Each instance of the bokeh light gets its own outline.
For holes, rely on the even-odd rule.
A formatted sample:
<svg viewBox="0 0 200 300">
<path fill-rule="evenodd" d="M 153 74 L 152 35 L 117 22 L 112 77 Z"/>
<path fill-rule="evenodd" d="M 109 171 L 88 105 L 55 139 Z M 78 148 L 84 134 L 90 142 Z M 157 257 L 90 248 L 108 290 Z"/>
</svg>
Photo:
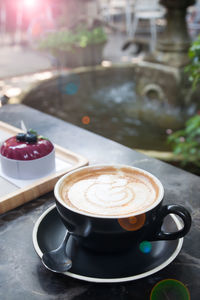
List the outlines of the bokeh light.
<svg viewBox="0 0 200 300">
<path fill-rule="evenodd" d="M 151 252 L 152 247 L 151 243 L 147 241 L 144 241 L 140 243 L 139 248 L 141 252 L 146 254 Z"/>
<path fill-rule="evenodd" d="M 188 288 L 181 282 L 177 280 L 173 279 L 166 279 L 161 281 L 155 285 L 151 292 L 150 299 L 151 300 L 169 300 L 167 299 L 174 300 L 190 300 L 190 294 Z"/>
<path fill-rule="evenodd" d="M 74 74 L 68 74 L 67 76 L 63 76 L 63 75 L 58 76 L 58 78 L 57 85 L 58 83 L 58 88 L 62 94 L 69 95 L 74 95 L 78 92 L 80 85 L 80 77 L 78 75 Z"/>
<path fill-rule="evenodd" d="M 108 67 L 112 66 L 112 62 L 111 61 L 103 60 L 101 64 L 103 67 Z"/>
<path fill-rule="evenodd" d="M 146 219 L 146 215 L 145 214 L 141 214 L 141 215 L 129 217 L 130 218 L 122 218 L 118 219 L 118 221 L 121 227 L 126 230 L 129 231 L 136 231 L 143 227 L 144 224 Z"/>
<path fill-rule="evenodd" d="M 69 82 L 65 87 L 65 94 L 69 95 L 73 95 L 77 93 L 78 89 L 78 87 L 77 83 L 73 82 Z"/>
<path fill-rule="evenodd" d="M 53 73 L 49 71 L 47 71 L 45 72 L 37 73 L 33 75 L 33 79 L 36 80 L 42 80 L 40 81 L 45 80 L 52 78 L 53 77 Z"/>
<path fill-rule="evenodd" d="M 169 135 L 173 133 L 172 129 L 168 128 L 167 130 L 166 128 L 166 133 Z"/>
<path fill-rule="evenodd" d="M 21 88 L 17 87 L 9 87 L 5 88 L 6 95 L 10 98 L 12 97 L 16 97 L 20 95 L 22 91 Z"/>
<path fill-rule="evenodd" d="M 82 121 L 83 124 L 88 125 L 90 122 L 90 117 L 88 116 L 83 116 L 81 121 Z"/>
</svg>

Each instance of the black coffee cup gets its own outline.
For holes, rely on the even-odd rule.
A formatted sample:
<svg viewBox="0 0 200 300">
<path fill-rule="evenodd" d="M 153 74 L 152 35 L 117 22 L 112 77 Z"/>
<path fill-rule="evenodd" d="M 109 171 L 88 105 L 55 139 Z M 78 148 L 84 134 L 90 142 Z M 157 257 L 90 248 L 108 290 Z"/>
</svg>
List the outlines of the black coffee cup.
<svg viewBox="0 0 200 300">
<path fill-rule="evenodd" d="M 56 199 L 56 204 L 58 212 L 65 226 L 72 236 L 81 246 L 86 247 L 92 251 L 107 252 L 124 251 L 131 247 L 137 247 L 141 242 L 146 241 L 173 240 L 181 238 L 187 234 L 191 226 L 191 217 L 188 211 L 183 207 L 179 205 L 163 205 L 164 190 L 160 181 L 152 174 L 144 170 L 130 166 L 118 165 L 96 165 L 80 168 L 65 175 L 56 183 L 54 191 Z M 152 183 L 155 188 L 156 194 L 156 201 L 151 205 L 139 212 L 131 213 L 124 216 L 120 215 L 111 215 L 113 216 L 91 214 L 77 207 L 73 207 L 66 203 L 62 196 L 62 188 L 70 183 L 71 179 L 82 174 L 91 174 L 97 170 L 103 173 L 103 172 L 109 168 L 117 171 L 122 170 L 128 170 L 128 172 L 136 172 L 142 176 L 147 177 Z M 183 222 L 183 228 L 174 232 L 162 232 L 162 225 L 165 217 L 170 214 L 175 214 L 181 218 Z"/>
</svg>

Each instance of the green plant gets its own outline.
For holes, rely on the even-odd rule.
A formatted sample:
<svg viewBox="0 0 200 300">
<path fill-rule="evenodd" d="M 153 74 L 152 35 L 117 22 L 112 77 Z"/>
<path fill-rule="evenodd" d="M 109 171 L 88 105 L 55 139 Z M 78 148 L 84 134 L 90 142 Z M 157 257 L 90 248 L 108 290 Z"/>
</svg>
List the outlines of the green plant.
<svg viewBox="0 0 200 300">
<path fill-rule="evenodd" d="M 47 49 L 51 51 L 54 51 L 58 49 L 60 50 L 69 51 L 76 47 L 86 48 L 87 46 L 106 42 L 107 38 L 107 36 L 103 28 L 104 27 L 97 27 L 92 29 L 88 29 L 87 27 L 83 25 L 79 25 L 79 26 L 72 31 L 72 30 L 65 29 L 53 32 L 47 33 L 39 43 L 39 48 L 42 49 Z"/>
<path fill-rule="evenodd" d="M 190 60 L 191 60 L 189 65 L 185 67 L 185 72 L 189 74 L 189 79 L 192 83 L 192 85 L 193 91 L 200 82 L 200 35 L 192 44 L 190 48 L 188 53 Z"/>
<path fill-rule="evenodd" d="M 189 163 L 192 163 L 197 166 L 200 167 L 200 117 L 199 113 L 188 120 L 184 129 L 175 132 L 171 134 L 168 138 L 168 142 L 172 144 L 174 154 L 177 155 L 181 155 L 182 157 L 182 164 L 183 166 Z"/>
<path fill-rule="evenodd" d="M 182 165 L 185 166 L 191 163 L 196 166 L 200 167 L 200 111 L 198 114 L 188 119 L 185 125 L 185 128 L 181 130 L 175 132 L 168 137 L 168 143 L 172 144 L 173 153 L 182 157 Z M 193 42 L 190 48 L 188 53 L 190 60 L 190 64 L 185 68 L 185 72 L 189 74 L 189 79 L 192 83 L 192 88 L 194 91 L 200 82 L 200 36 Z"/>
</svg>

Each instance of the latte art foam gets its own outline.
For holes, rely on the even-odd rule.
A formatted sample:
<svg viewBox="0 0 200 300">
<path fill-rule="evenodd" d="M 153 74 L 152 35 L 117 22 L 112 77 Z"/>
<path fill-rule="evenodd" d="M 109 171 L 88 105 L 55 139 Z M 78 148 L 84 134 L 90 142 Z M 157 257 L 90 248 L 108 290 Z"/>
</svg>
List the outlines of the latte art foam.
<svg viewBox="0 0 200 300">
<path fill-rule="evenodd" d="M 155 182 L 153 185 L 153 180 L 139 172 L 131 172 L 128 170 L 127 172 L 112 168 L 102 170 L 94 170 L 92 169 L 86 173 L 81 173 L 76 176 L 71 178 L 67 184 L 63 185 L 62 196 L 65 202 L 70 206 L 77 209 L 91 214 L 112 216 L 119 215 L 126 215 L 132 213 L 137 213 L 151 206 L 156 201 L 157 195 L 157 191 L 155 187 Z"/>
</svg>

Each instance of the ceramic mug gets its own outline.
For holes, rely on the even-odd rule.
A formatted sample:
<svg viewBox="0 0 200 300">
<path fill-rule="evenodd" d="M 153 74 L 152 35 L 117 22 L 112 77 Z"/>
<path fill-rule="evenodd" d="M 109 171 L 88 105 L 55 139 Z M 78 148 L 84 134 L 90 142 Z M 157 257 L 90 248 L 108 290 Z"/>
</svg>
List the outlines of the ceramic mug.
<svg viewBox="0 0 200 300">
<path fill-rule="evenodd" d="M 175 204 L 171 205 L 163 205 L 164 189 L 159 179 L 147 171 L 134 167 L 122 165 L 94 165 L 84 167 L 73 171 L 61 177 L 55 186 L 54 192 L 55 194 L 57 210 L 64 224 L 72 237 L 80 245 L 88 248 L 94 251 L 109 252 L 122 251 L 134 246 L 138 247 L 139 243 L 143 241 L 173 240 L 181 238 L 187 234 L 191 226 L 191 217 L 189 213 L 184 207 Z M 70 205 L 64 200 L 63 191 L 69 187 L 74 181 L 79 183 L 80 181 L 88 178 L 92 179 L 96 178 L 96 174 L 105 175 L 114 174 L 123 174 L 123 171 L 131 176 L 137 174 L 138 178 L 142 178 L 152 184 L 155 194 L 155 201 L 150 205 L 145 206 L 145 202 L 143 201 L 143 208 L 134 212 L 130 212 L 125 214 L 115 215 L 105 215 L 84 211 L 83 207 L 79 207 Z M 165 217 L 170 214 L 174 214 L 179 216 L 183 222 L 183 228 L 174 232 L 163 232 L 162 225 Z M 77 197 L 81 196 L 81 190 L 78 190 Z M 95 188 L 93 184 L 93 193 L 95 193 Z M 120 184 L 122 185 L 123 181 Z"/>
</svg>

